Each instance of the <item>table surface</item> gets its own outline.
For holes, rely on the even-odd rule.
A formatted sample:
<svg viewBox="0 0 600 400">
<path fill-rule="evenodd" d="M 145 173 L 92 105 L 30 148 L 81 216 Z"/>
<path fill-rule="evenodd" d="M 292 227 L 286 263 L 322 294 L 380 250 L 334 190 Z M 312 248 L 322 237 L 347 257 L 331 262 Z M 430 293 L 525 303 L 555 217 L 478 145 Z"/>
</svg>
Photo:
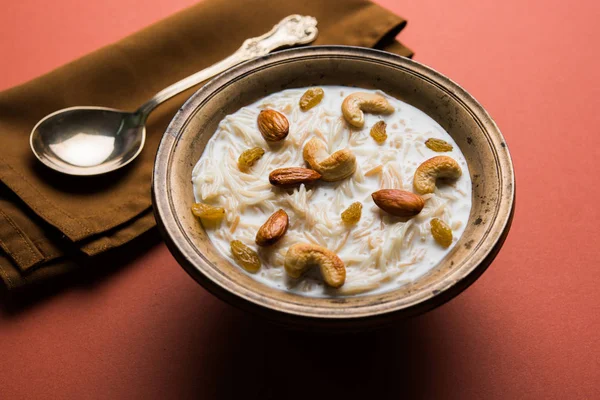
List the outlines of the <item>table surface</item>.
<svg viewBox="0 0 600 400">
<path fill-rule="evenodd" d="M 330 394 L 347 398 L 385 398 L 390 397 L 480 399 L 600 399 L 600 264 L 599 260 L 600 216 L 598 211 L 600 144 L 600 66 L 598 52 L 600 7 L 596 1 L 558 1 L 483 0 L 436 1 L 378 1 L 410 21 L 400 39 L 416 51 L 415 59 L 431 66 L 460 83 L 486 107 L 503 132 L 513 156 L 518 182 L 517 208 L 512 230 L 499 256 L 486 273 L 462 295 L 434 311 L 379 332 L 336 337 L 324 337 L 288 332 L 268 325 L 225 304 L 198 286 L 178 265 L 160 242 L 125 265 L 63 288 L 20 307 L 0 308 L 0 377 L 2 398 L 204 398 L 320 398 Z M 24 0 L 4 3 L 0 16 L 0 89 L 19 84 L 192 4 L 193 0 L 146 0 L 142 8 L 137 0 L 74 1 Z"/>
</svg>

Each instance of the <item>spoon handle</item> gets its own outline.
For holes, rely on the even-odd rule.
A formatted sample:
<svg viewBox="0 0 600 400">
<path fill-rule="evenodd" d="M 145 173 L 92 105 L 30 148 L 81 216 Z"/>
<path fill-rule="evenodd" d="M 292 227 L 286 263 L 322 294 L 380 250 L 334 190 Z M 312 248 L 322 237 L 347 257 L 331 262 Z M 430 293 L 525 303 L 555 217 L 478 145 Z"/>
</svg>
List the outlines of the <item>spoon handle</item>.
<svg viewBox="0 0 600 400">
<path fill-rule="evenodd" d="M 156 107 L 165 101 L 178 94 L 242 62 L 257 57 L 266 55 L 272 51 L 281 47 L 311 43 L 316 37 L 318 32 L 316 19 L 310 16 L 290 15 L 282 20 L 268 32 L 261 36 L 245 40 L 242 45 L 236 52 L 224 59 L 194 74 L 179 81 L 157 93 L 154 97 L 140 107 L 135 113 L 141 117 L 142 124 L 146 119 L 149 113 Z"/>
</svg>

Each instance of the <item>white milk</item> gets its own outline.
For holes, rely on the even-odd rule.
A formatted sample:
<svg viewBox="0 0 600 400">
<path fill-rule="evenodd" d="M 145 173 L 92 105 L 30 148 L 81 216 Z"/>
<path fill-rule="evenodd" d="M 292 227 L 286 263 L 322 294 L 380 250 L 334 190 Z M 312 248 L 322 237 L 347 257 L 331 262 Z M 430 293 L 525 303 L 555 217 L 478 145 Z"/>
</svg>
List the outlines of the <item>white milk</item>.
<svg viewBox="0 0 600 400">
<path fill-rule="evenodd" d="M 194 169 L 192 177 L 196 201 L 225 207 L 227 217 L 219 227 L 207 229 L 209 237 L 222 254 L 233 262 L 228 244 L 236 238 L 260 253 L 262 269 L 252 277 L 270 286 L 309 296 L 339 296 L 387 291 L 417 279 L 435 267 L 456 243 L 467 223 L 471 207 L 471 181 L 466 161 L 453 139 L 429 116 L 408 104 L 377 91 L 388 98 L 397 111 L 387 116 L 366 114 L 364 129 L 358 130 L 349 127 L 341 115 L 341 102 L 350 93 L 369 90 L 337 86 L 324 86 L 325 97 L 320 104 L 307 112 L 301 112 L 297 103 L 306 89 L 290 89 L 271 95 L 226 117 L 220 124 Z M 383 188 L 393 188 L 413 191 L 412 182 L 415 170 L 423 161 L 438 155 L 446 155 L 456 159 L 463 171 L 462 177 L 452 184 L 438 183 L 438 190 L 426 202 L 426 206 L 418 216 L 405 220 L 391 216 L 378 209 L 371 199 L 371 193 Z M 319 182 L 311 187 L 284 190 L 272 187 L 268 180 L 269 173 L 276 168 L 296 166 L 306 167 L 302 155 L 303 144 L 314 136 L 319 137 L 327 143 L 331 153 L 347 146 L 356 154 L 358 169 L 352 178 L 332 183 Z M 299 242 L 319 244 L 337 253 L 346 265 L 347 274 L 345 286 L 336 290 L 325 286 L 316 268 L 297 280 L 287 277 L 283 267 L 283 261 L 288 247 Z M 290 123 L 290 133 L 281 145 L 268 145 L 258 131 L 256 120 L 260 111 L 266 108 L 274 109 L 286 115 Z M 285 236 L 273 246 L 259 249 L 254 242 L 256 232 L 271 214 L 281 208 L 289 214 L 290 226 Z M 445 250 L 432 239 L 430 231 L 430 219 L 439 217 L 452 227 L 454 239 L 451 247 Z M 236 159 L 243 151 L 253 147 L 261 147 L 267 152 L 247 173 L 239 172 Z M 357 225 L 349 228 L 342 223 L 340 213 L 356 200 L 363 204 L 362 217 Z M 379 146 L 369 134 L 371 127 L 381 119 L 387 123 L 387 141 Z M 443 139 L 454 146 L 452 152 L 436 153 L 423 144 L 429 138 Z M 368 176 L 363 175 L 379 165 L 384 165 L 381 172 Z"/>
</svg>

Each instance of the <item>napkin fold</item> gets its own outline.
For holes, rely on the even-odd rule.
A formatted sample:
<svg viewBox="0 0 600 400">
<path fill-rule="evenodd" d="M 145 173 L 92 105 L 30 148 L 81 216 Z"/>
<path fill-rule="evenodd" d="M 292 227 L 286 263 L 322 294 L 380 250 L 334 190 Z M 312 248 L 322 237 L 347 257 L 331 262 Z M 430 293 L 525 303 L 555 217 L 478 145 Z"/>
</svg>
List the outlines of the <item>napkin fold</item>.
<svg viewBox="0 0 600 400">
<path fill-rule="evenodd" d="M 150 186 L 154 157 L 161 137 L 175 112 L 199 86 L 178 95 L 154 111 L 147 120 L 147 137 L 144 149 L 135 161 L 118 171 L 96 177 L 73 177 L 50 170 L 36 160 L 29 147 L 29 135 L 34 125 L 47 114 L 66 107 L 88 105 L 134 110 L 161 89 L 218 61 L 236 51 L 245 39 L 265 33 L 284 17 L 291 14 L 311 15 L 318 19 L 319 36 L 313 45 L 332 44 L 373 47 L 410 57 L 412 51 L 394 39 L 407 23 L 402 18 L 370 2 L 361 0 L 281 2 L 273 0 L 248 0 L 240 3 L 223 0 L 205 0 L 118 42 L 103 48 L 27 83 L 0 93 L 0 235 L 0 279 L 9 290 L 47 281 L 51 278 L 85 266 L 88 258 L 125 244 L 155 226 L 151 208 Z"/>
</svg>

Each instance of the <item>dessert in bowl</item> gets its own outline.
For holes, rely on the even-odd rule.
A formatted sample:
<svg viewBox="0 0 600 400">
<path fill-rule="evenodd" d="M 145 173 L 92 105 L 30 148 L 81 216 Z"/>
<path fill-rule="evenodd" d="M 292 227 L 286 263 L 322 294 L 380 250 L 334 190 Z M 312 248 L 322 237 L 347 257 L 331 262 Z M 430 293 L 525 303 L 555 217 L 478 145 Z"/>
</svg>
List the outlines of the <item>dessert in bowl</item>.
<svg viewBox="0 0 600 400">
<path fill-rule="evenodd" d="M 414 281 L 435 267 L 456 244 L 467 223 L 471 206 L 471 183 L 466 161 L 452 137 L 438 124 L 423 112 L 382 92 L 341 86 L 325 86 L 284 90 L 270 95 L 229 115 L 222 120 L 192 172 L 195 202 L 193 206 L 213 244 L 224 257 L 237 264 L 257 280 L 273 287 L 308 296 L 342 296 L 391 290 Z M 329 272 L 316 258 L 299 271 L 291 267 L 301 245 L 306 249 L 318 247 L 337 262 L 343 279 L 332 283 L 326 279 Z M 419 188 L 414 174 L 441 160 L 448 162 L 448 171 L 435 169 L 436 174 L 457 174 L 450 182 L 435 181 L 433 188 Z M 249 266 L 239 261 L 231 247 L 233 242 L 253 256 L 257 263 Z M 353 102 L 370 100 L 382 103 L 382 111 L 371 108 L 365 113 L 358 107 L 352 110 Z M 448 243 L 442 241 L 432 225 L 444 225 L 442 232 L 449 232 Z M 351 119 L 353 113 L 361 117 L 357 122 Z M 294 181 L 288 177 L 295 172 Z"/>
<path fill-rule="evenodd" d="M 459 86 L 429 68 L 408 59 L 368 49 L 331 46 L 289 50 L 245 63 L 214 79 L 192 96 L 173 119 L 159 147 L 154 174 L 153 191 L 157 220 L 168 245 L 179 262 L 201 284 L 221 298 L 274 320 L 292 325 L 326 327 L 358 327 L 422 312 L 448 300 L 472 283 L 492 261 L 508 231 L 514 203 L 514 176 L 508 150 L 497 127 L 481 106 Z"/>
</svg>

